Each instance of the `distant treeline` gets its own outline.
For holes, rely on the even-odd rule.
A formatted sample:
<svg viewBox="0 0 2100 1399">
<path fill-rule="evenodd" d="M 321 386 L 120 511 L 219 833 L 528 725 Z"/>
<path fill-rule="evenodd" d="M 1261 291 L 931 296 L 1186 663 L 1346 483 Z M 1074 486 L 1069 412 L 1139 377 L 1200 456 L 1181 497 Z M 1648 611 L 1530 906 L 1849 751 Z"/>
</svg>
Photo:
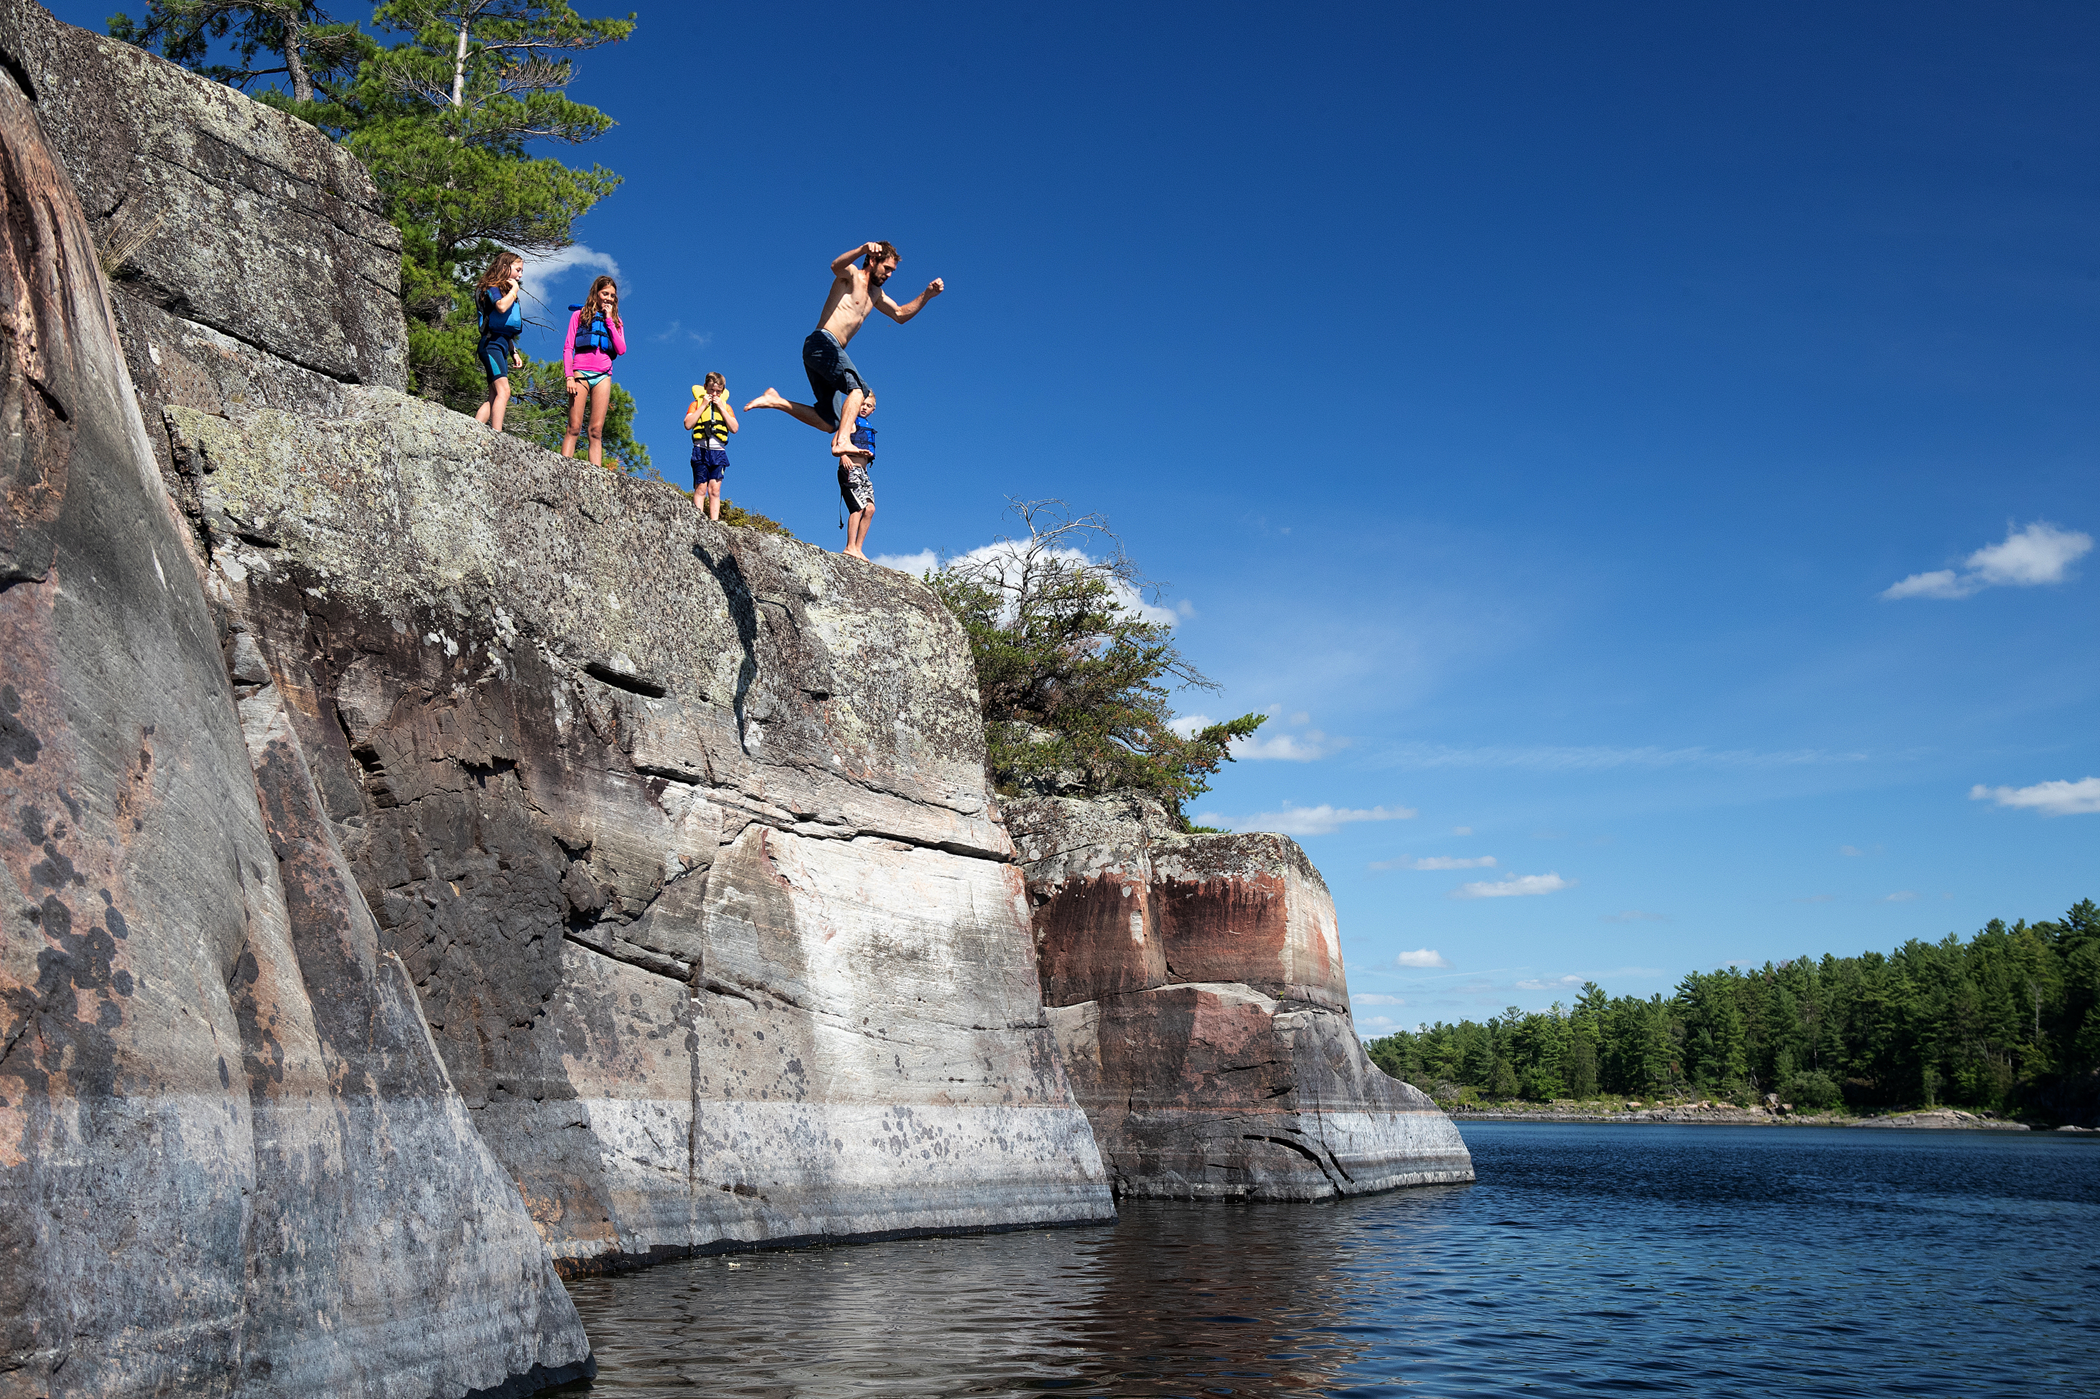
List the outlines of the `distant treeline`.
<svg viewBox="0 0 2100 1399">
<path fill-rule="evenodd" d="M 1965 942 L 1951 934 L 1938 944 L 1912 940 L 1893 953 L 1796 959 L 1751 970 L 1732 968 L 1687 975 L 1669 998 L 1608 997 L 1594 982 L 1584 985 L 1573 1006 L 1527 1013 L 1513 1007 L 1487 1022 L 1438 1023 L 1372 1041 L 1368 1052 L 1384 1071 L 1442 1097 L 1466 1088 L 1488 1098 L 1548 1100 L 1609 1094 L 1648 1097 L 1687 1091 L 1746 1103 L 1769 1091 L 1800 1108 L 1942 1105 L 2084 1117 L 2092 1114 L 2100 1087 L 2100 907 L 2085 899 L 2058 920 L 2008 925 L 1996 919 Z"/>
</svg>

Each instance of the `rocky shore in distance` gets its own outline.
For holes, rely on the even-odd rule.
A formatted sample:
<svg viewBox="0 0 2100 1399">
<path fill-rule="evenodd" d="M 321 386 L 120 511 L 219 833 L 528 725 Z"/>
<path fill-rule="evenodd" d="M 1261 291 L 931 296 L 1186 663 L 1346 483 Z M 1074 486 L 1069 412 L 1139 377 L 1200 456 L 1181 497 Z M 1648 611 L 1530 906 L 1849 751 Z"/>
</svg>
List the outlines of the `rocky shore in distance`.
<svg viewBox="0 0 2100 1399">
<path fill-rule="evenodd" d="M 2018 1131 L 2038 1130 L 2031 1124 L 1950 1108 L 1918 1109 L 1866 1116 L 1829 1112 L 1796 1112 L 1782 1105 L 1743 1106 L 1710 1100 L 1648 1103 L 1629 1101 L 1619 1110 L 1599 1104 L 1563 1100 L 1535 1105 L 1512 1103 L 1476 1104 L 1440 1103 L 1455 1121 L 1506 1121 L 1571 1123 L 1727 1125 L 1774 1127 L 1860 1127 Z M 2065 1125 L 2055 1131 L 2100 1134 L 2100 1129 Z"/>
</svg>

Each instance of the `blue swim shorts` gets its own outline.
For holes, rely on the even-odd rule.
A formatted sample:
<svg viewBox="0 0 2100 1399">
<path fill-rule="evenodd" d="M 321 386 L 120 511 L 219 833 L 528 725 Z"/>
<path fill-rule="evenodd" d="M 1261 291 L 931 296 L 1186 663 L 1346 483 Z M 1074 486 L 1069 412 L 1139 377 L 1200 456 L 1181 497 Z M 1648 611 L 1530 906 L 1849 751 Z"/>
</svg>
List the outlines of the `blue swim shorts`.
<svg viewBox="0 0 2100 1399">
<path fill-rule="evenodd" d="M 826 331 L 818 329 L 806 338 L 803 349 L 805 369 L 813 394 L 815 413 L 835 431 L 845 396 L 858 389 L 865 394 L 868 390 L 856 367 L 841 345 Z"/>
<path fill-rule="evenodd" d="M 710 481 L 718 482 L 722 480 L 729 463 L 726 452 L 720 449 L 696 446 L 693 451 L 691 463 L 695 487 Z"/>
<path fill-rule="evenodd" d="M 477 346 L 477 355 L 489 381 L 507 377 L 510 371 L 510 357 L 515 341 L 502 337 L 490 337 L 480 340 Z"/>
</svg>

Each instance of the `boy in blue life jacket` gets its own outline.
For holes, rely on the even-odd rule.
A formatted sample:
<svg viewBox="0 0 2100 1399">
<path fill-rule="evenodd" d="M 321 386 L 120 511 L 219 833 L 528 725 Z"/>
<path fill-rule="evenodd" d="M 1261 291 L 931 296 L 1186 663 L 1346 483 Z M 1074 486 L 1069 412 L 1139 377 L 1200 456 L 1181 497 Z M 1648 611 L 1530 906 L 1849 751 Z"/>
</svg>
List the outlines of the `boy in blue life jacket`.
<svg viewBox="0 0 2100 1399">
<path fill-rule="evenodd" d="M 865 422 L 876 408 L 876 397 L 872 390 L 864 389 L 858 409 L 858 419 L 851 434 L 848 451 L 840 455 L 837 476 L 843 507 L 851 514 L 841 523 L 849 536 L 842 553 L 865 560 L 863 545 L 875 512 L 874 494 L 868 473 L 875 456 L 875 430 Z"/>
</svg>

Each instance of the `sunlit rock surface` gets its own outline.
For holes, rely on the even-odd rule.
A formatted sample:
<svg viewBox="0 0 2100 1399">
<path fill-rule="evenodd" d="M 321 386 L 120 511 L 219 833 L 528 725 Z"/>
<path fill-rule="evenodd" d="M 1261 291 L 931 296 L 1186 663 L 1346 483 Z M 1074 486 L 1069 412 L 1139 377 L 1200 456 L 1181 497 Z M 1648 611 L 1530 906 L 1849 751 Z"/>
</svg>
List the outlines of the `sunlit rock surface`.
<svg viewBox="0 0 2100 1399">
<path fill-rule="evenodd" d="M 1415 1088 L 1385 1076 L 1365 1056 L 1351 1020 L 1334 908 L 1323 880 L 1295 842 L 1276 835 L 1186 836 L 1169 833 L 1157 807 L 1126 795 L 1091 801 L 1047 796 L 1006 804 L 1005 815 L 1027 871 L 1045 999 L 1074 1088 L 1091 1121 L 1120 1197 L 1310 1199 L 1473 1178 L 1470 1157 L 1449 1119 Z"/>
<path fill-rule="evenodd" d="M 986 797 L 973 674 L 959 628 L 917 580 L 801 544 L 705 522 L 682 495 L 558 458 L 387 389 L 346 388 L 343 417 L 319 423 L 273 409 L 220 417 L 169 407 L 165 420 L 217 596 L 284 693 L 352 869 L 419 991 L 438 1043 L 488 1142 L 513 1173 L 556 1255 L 570 1266 L 743 1242 L 1076 1222 L 1112 1216 L 1101 1158 L 1059 1066 L 1038 986 L 1021 873 Z"/>
</svg>

